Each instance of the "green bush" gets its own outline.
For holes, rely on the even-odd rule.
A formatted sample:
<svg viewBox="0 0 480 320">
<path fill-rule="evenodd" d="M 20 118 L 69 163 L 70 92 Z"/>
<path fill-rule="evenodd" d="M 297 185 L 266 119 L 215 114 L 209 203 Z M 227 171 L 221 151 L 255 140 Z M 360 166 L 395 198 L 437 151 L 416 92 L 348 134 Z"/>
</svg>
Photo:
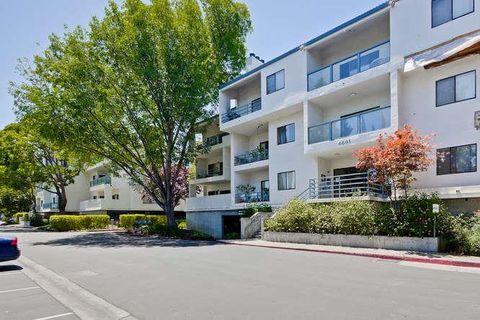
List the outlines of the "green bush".
<svg viewBox="0 0 480 320">
<path fill-rule="evenodd" d="M 469 250 L 467 253 L 475 255 L 480 255 L 480 223 L 477 223 L 471 230 L 471 232 L 469 236 Z"/>
<path fill-rule="evenodd" d="M 246 217 L 250 217 L 254 215 L 255 213 L 260 212 L 272 212 L 272 210 L 271 206 L 267 204 L 263 204 L 253 203 L 243 210 L 243 216 Z"/>
<path fill-rule="evenodd" d="M 316 210 L 310 205 L 302 201 L 296 199 L 287 203 L 276 215 L 273 219 L 266 220 L 265 225 L 267 229 L 271 231 L 284 232 L 313 233 L 316 231 L 316 223 L 317 217 Z"/>
<path fill-rule="evenodd" d="M 142 214 L 124 214 L 119 216 L 119 226 L 126 229 L 126 230 L 131 231 L 134 229 L 135 224 L 137 221 L 141 221 L 146 219 L 146 216 Z"/>
<path fill-rule="evenodd" d="M 19 212 L 15 214 L 14 215 L 15 222 L 18 223 L 16 224 L 20 223 L 20 219 L 23 218 L 23 220 L 28 221 L 29 219 L 29 213 L 25 212 Z"/>
<path fill-rule="evenodd" d="M 375 221 L 375 217 L 379 209 L 377 205 L 371 202 L 355 200 L 357 201 L 344 201 L 333 203 L 326 208 L 332 213 L 330 213 L 336 233 L 342 234 L 363 235 L 373 235 L 377 233 Z"/>
<path fill-rule="evenodd" d="M 183 220 L 177 220 L 177 228 L 183 230 L 187 230 L 187 224 L 186 220 L 182 219 Z"/>
<path fill-rule="evenodd" d="M 43 225 L 44 223 L 42 215 L 38 213 L 34 213 L 29 219 L 30 223 L 30 226 L 35 227 L 39 227 Z"/>
<path fill-rule="evenodd" d="M 53 230 L 60 231 L 90 230 L 100 229 L 104 229 L 108 227 L 110 219 L 109 215 L 54 215 L 50 217 L 50 226 Z"/>
</svg>

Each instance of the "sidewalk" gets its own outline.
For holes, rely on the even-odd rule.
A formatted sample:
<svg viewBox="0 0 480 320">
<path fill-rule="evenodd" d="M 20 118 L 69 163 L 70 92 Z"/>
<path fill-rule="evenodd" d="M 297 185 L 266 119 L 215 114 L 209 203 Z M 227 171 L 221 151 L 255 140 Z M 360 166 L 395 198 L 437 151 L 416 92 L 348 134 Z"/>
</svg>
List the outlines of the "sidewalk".
<svg viewBox="0 0 480 320">
<path fill-rule="evenodd" d="M 399 251 L 380 249 L 358 248 L 330 246 L 284 243 L 270 242 L 262 240 L 219 240 L 218 242 L 231 245 L 236 245 L 258 247 L 277 249 L 302 251 L 311 252 L 347 255 L 372 258 L 390 260 L 440 265 L 460 267 L 471 268 L 480 268 L 480 257 L 466 256 L 457 256 L 440 253 L 425 253 L 417 252 Z"/>
</svg>

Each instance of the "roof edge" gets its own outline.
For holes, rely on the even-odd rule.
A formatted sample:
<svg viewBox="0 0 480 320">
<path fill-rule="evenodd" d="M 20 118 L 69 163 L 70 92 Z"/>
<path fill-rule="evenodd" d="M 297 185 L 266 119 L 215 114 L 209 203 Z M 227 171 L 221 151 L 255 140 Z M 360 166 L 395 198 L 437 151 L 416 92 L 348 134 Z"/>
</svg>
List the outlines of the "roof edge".
<svg viewBox="0 0 480 320">
<path fill-rule="evenodd" d="M 278 61 L 300 50 L 300 48 L 311 45 L 341 30 L 370 16 L 388 7 L 389 5 L 389 1 L 387 1 L 375 7 L 332 29 L 300 45 L 261 65 L 231 80 L 230 80 L 219 86 L 220 90 L 225 88 L 233 84 L 238 81 L 243 79 Z"/>
</svg>

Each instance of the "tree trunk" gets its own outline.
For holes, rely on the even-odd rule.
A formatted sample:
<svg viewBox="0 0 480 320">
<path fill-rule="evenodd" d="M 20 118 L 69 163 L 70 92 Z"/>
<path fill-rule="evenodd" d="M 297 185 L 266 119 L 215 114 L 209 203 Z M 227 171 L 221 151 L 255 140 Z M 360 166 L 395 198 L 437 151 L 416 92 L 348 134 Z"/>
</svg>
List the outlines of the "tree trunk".
<svg viewBox="0 0 480 320">
<path fill-rule="evenodd" d="M 167 219 L 167 224 L 169 228 L 174 228 L 176 227 L 176 223 L 174 211 L 174 206 L 171 202 L 173 201 L 166 201 L 165 206 L 164 204 L 164 209 Z"/>
<path fill-rule="evenodd" d="M 66 211 L 67 199 L 65 189 L 63 186 L 59 189 L 58 196 L 58 200 L 59 212 L 61 213 L 65 213 Z"/>
</svg>

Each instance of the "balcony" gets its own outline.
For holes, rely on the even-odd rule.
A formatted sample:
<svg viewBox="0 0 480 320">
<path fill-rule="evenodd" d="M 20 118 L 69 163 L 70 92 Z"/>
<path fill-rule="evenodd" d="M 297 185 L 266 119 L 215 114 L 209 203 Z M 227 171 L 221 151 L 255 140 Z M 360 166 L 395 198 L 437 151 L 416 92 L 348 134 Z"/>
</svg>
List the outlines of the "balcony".
<svg viewBox="0 0 480 320">
<path fill-rule="evenodd" d="M 308 143 L 311 144 L 334 140 L 360 134 L 379 130 L 387 128 L 391 126 L 390 107 L 384 107 L 363 112 L 350 116 L 318 125 L 309 127 L 308 132 Z"/>
<path fill-rule="evenodd" d="M 232 108 L 228 111 L 224 113 L 221 116 L 222 120 L 222 124 L 233 120 L 247 115 L 257 111 L 261 110 L 262 105 L 261 102 L 261 98 L 254 100 L 248 104 L 238 107 Z"/>
<path fill-rule="evenodd" d="M 196 177 L 197 179 L 212 178 L 210 177 L 222 176 L 223 174 L 223 168 L 213 168 L 215 169 L 201 170 L 197 170 Z"/>
<path fill-rule="evenodd" d="M 98 186 L 100 185 L 111 184 L 111 177 L 107 176 L 103 176 L 95 179 L 91 181 L 90 182 L 90 187 Z"/>
<path fill-rule="evenodd" d="M 255 149 L 257 150 L 253 150 L 248 153 L 243 155 L 235 156 L 234 160 L 234 164 L 235 166 L 252 163 L 269 159 L 269 154 L 268 150 L 261 150 Z"/>
<path fill-rule="evenodd" d="M 223 139 L 224 137 L 230 135 L 227 133 L 222 133 L 220 134 L 206 138 L 204 143 L 205 147 L 211 147 L 223 143 Z"/>
<path fill-rule="evenodd" d="M 269 193 L 268 191 L 265 191 L 261 192 L 241 193 L 236 194 L 235 197 L 235 203 L 239 204 L 242 203 L 268 202 L 269 200 Z"/>
<path fill-rule="evenodd" d="M 352 76 L 384 64 L 390 62 L 390 42 L 388 41 L 381 44 L 354 54 L 347 58 L 312 72 L 308 74 L 308 91 L 310 91 L 328 85 L 332 83 Z"/>
<path fill-rule="evenodd" d="M 230 209 L 231 205 L 231 194 L 226 194 L 224 195 L 220 195 L 197 197 L 186 198 L 186 211 L 192 211 L 213 210 L 225 210 Z"/>
<path fill-rule="evenodd" d="M 387 199 L 389 194 L 389 190 L 371 181 L 372 175 L 366 172 L 361 173 L 324 177 L 317 179 L 310 179 L 308 189 L 301 195 L 298 197 L 304 200 L 311 200 L 334 199 L 357 197 L 370 197 L 382 199 Z"/>
<path fill-rule="evenodd" d="M 43 203 L 42 208 L 44 210 L 57 210 L 59 209 L 58 204 L 59 203 Z"/>
</svg>

